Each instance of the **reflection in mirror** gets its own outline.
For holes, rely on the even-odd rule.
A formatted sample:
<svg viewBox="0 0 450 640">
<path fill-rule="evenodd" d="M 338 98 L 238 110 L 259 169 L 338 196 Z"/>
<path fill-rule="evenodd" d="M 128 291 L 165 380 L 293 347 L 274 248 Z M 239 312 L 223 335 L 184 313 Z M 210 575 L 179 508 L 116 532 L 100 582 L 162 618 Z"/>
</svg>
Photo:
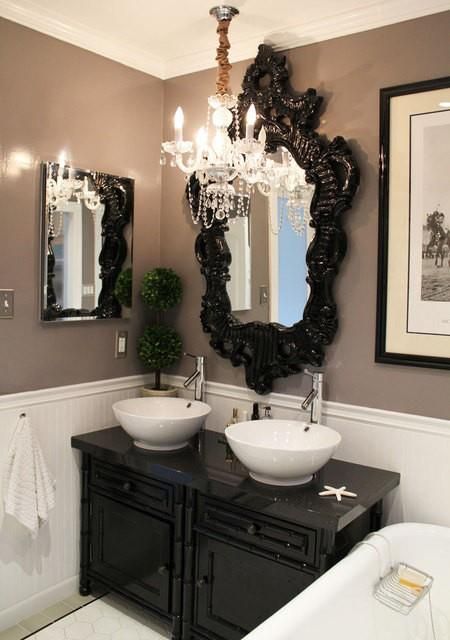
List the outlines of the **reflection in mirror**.
<svg viewBox="0 0 450 640">
<path fill-rule="evenodd" d="M 236 312 L 250 310 L 252 307 L 251 295 L 252 277 L 252 262 L 251 249 L 253 245 L 250 233 L 250 228 L 251 218 L 250 217 L 237 217 L 230 223 L 226 236 L 227 243 L 231 253 L 232 259 L 230 266 L 230 279 L 227 283 L 227 288 L 231 303 L 232 311 Z"/>
<path fill-rule="evenodd" d="M 134 180 L 68 167 L 62 163 L 49 163 L 43 164 L 42 258 L 41 319 L 45 321 L 116 318 L 129 316 L 129 310 L 122 306 L 115 295 L 114 289 L 119 273 L 131 266 L 133 196 Z"/>
<path fill-rule="evenodd" d="M 291 326 L 300 320 L 309 295 L 309 287 L 307 283 L 306 250 L 313 237 L 313 230 L 309 225 L 309 211 L 315 187 L 306 183 L 304 172 L 284 148 L 280 148 L 276 153 L 269 156 L 272 161 L 272 180 L 265 190 L 257 191 L 253 194 L 248 217 L 230 217 L 225 237 L 231 254 L 230 277 L 227 287 L 233 313 L 242 322 L 256 321 L 277 323 L 286 326 Z"/>
</svg>

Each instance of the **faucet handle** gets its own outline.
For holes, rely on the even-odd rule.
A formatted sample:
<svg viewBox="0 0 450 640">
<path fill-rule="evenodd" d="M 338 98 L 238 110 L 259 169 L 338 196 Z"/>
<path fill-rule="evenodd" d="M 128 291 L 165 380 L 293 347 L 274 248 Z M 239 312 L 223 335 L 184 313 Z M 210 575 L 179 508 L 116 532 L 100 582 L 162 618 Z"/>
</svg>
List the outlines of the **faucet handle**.
<svg viewBox="0 0 450 640">
<path fill-rule="evenodd" d="M 205 356 L 201 355 L 196 355 L 189 353 L 185 352 L 184 355 L 184 356 L 192 358 L 196 361 L 196 365 L 197 367 L 202 366 L 204 366 L 206 358 Z"/>
<path fill-rule="evenodd" d="M 313 371 L 307 368 L 303 368 L 303 373 L 309 376 L 314 379 L 319 380 L 323 379 L 323 371 L 319 370 Z"/>
</svg>

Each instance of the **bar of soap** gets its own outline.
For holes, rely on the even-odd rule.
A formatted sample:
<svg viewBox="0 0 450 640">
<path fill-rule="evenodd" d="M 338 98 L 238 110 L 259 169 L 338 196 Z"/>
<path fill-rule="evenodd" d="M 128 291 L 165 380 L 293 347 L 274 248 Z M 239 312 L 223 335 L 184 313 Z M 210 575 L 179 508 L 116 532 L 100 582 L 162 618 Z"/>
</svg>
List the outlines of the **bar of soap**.
<svg viewBox="0 0 450 640">
<path fill-rule="evenodd" d="M 411 589 L 421 591 L 425 586 L 427 582 L 427 576 L 407 566 L 399 566 L 399 583 Z"/>
</svg>

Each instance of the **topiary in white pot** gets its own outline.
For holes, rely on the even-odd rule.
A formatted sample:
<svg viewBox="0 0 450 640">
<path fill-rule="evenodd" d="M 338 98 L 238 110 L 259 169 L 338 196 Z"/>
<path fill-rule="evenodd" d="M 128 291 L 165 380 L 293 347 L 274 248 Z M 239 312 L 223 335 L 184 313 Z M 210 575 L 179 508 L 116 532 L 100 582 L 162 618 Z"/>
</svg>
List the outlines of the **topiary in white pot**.
<svg viewBox="0 0 450 640">
<path fill-rule="evenodd" d="M 180 277 L 170 268 L 157 268 L 147 272 L 144 276 L 141 288 L 141 296 L 146 305 L 156 312 L 156 320 L 155 324 L 147 326 L 142 336 L 138 342 L 138 355 L 147 367 L 155 372 L 154 386 L 147 386 L 142 389 L 142 395 L 154 395 L 177 396 L 177 388 L 161 385 L 161 371 L 179 360 L 182 354 L 182 340 L 176 330 L 160 322 L 161 313 L 175 307 L 182 299 L 182 286 Z"/>
</svg>

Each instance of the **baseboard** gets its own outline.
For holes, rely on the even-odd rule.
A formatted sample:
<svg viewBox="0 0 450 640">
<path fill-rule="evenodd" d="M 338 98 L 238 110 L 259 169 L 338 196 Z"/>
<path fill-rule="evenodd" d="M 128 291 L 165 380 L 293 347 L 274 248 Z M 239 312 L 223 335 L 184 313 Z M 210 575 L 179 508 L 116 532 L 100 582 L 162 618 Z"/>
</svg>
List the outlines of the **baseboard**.
<svg viewBox="0 0 450 640">
<path fill-rule="evenodd" d="M 26 619 L 37 612 L 41 611 L 54 604 L 77 593 L 78 585 L 78 576 L 74 576 L 32 596 L 21 602 L 16 604 L 9 608 L 0 611 L 0 632 L 17 624 L 18 621 Z"/>
</svg>

